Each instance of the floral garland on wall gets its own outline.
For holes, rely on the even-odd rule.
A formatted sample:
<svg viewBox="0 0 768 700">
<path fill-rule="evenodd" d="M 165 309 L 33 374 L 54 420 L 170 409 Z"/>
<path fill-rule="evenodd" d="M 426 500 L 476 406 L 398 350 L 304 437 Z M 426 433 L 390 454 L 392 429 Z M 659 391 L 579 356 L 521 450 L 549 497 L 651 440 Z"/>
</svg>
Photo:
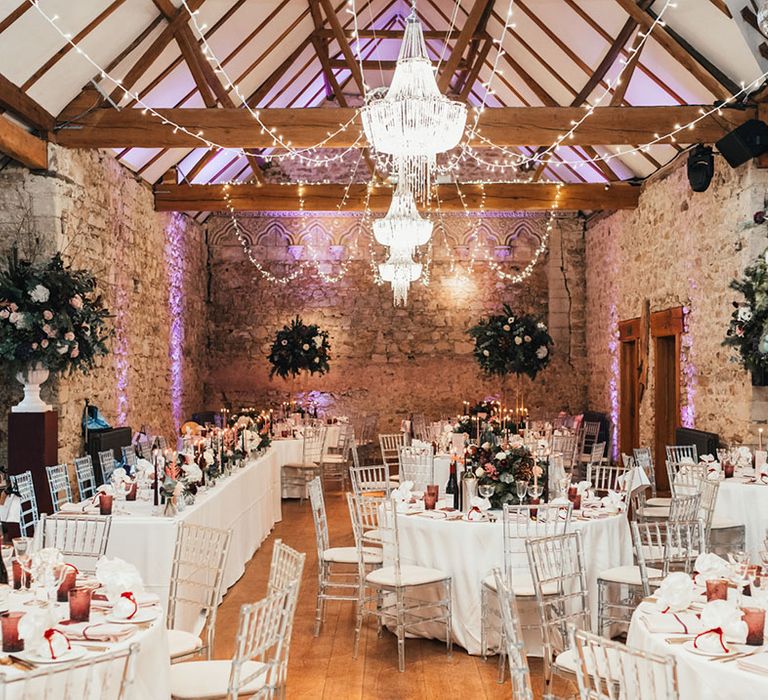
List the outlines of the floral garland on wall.
<svg viewBox="0 0 768 700">
<path fill-rule="evenodd" d="M 96 280 L 90 272 L 65 267 L 59 252 L 42 264 L 19 258 L 18 250 L 14 248 L 9 255 L 4 269 L 0 270 L 0 360 L 18 371 L 39 364 L 52 372 L 61 373 L 79 370 L 86 372 L 94 366 L 95 358 L 108 353 L 106 342 L 111 333 L 106 326 L 106 320 L 110 315 L 96 291 Z"/>
<path fill-rule="evenodd" d="M 298 316 L 278 331 L 267 359 L 271 363 L 270 379 L 276 374 L 284 379 L 298 376 L 302 371 L 322 375 L 329 371 L 330 347 L 328 331 L 320 330 L 316 324 L 307 325 Z"/>
<path fill-rule="evenodd" d="M 738 356 L 734 359 L 753 374 L 753 383 L 765 383 L 765 375 L 768 371 L 768 250 L 767 252 L 746 269 L 742 278 L 731 282 L 730 287 L 741 294 L 745 300 L 741 302 L 733 301 L 733 311 L 723 344 L 737 350 Z"/>
<path fill-rule="evenodd" d="M 532 316 L 515 314 L 508 305 L 504 305 L 502 314 L 492 315 L 483 319 L 467 332 L 475 341 L 474 356 L 481 369 L 488 375 L 504 376 L 513 373 L 518 375 L 525 374 L 533 380 L 549 363 L 551 358 L 551 348 L 554 342 L 548 332 L 545 324 Z"/>
</svg>

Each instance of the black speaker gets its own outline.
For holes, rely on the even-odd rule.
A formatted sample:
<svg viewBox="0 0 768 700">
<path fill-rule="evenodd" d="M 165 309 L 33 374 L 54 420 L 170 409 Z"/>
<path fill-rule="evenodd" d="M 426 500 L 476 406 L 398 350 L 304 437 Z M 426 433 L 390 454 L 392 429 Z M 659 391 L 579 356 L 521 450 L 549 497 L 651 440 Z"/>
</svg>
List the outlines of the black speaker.
<svg viewBox="0 0 768 700">
<path fill-rule="evenodd" d="M 694 192 L 703 192 L 707 190 L 714 174 L 714 162 L 713 151 L 711 147 L 700 144 L 692 149 L 689 155 L 687 166 L 687 173 L 690 186 Z"/>
<path fill-rule="evenodd" d="M 717 148 L 731 167 L 735 168 L 768 151 L 768 125 L 760 120 L 752 119 L 747 121 L 725 136 L 716 143 Z"/>
</svg>

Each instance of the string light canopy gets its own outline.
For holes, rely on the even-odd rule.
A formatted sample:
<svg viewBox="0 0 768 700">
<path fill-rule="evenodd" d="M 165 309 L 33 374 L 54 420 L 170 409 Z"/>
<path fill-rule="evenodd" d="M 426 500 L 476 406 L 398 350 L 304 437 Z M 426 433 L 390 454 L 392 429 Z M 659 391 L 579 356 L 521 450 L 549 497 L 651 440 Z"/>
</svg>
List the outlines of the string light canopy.
<svg viewBox="0 0 768 700">
<path fill-rule="evenodd" d="M 440 93 L 432 64 L 428 55 L 421 24 L 413 7 L 407 19 L 404 35 L 391 84 L 387 91 L 373 90 L 368 93 L 361 114 L 364 133 L 369 142 L 376 151 L 390 156 L 398 179 L 419 201 L 428 199 L 431 187 L 431 176 L 436 168 L 436 156 L 457 146 L 463 135 L 467 118 L 467 108 L 463 103 L 449 99 Z"/>
</svg>

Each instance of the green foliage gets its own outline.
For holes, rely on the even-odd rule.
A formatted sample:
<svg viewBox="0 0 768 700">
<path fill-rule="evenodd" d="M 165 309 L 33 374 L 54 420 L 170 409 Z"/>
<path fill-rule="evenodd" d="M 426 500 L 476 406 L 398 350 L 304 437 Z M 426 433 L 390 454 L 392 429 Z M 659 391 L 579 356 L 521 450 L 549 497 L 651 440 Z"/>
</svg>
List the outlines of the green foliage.
<svg viewBox="0 0 768 700">
<path fill-rule="evenodd" d="M 327 331 L 321 331 L 316 324 L 305 325 L 298 315 L 290 324 L 285 326 L 277 332 L 268 359 L 271 365 L 270 378 L 276 374 L 285 379 L 291 376 L 295 377 L 305 370 L 312 374 L 316 373 L 322 375 L 329 371 L 330 349 L 329 337 Z"/>
<path fill-rule="evenodd" d="M 493 485 L 496 491 L 489 498 L 493 508 L 502 508 L 505 503 L 516 504 L 520 502 L 516 494 L 516 487 L 515 482 L 519 480 L 533 482 L 533 470 L 537 466 L 533 456 L 529 449 L 522 445 L 518 445 L 487 452 L 483 450 L 479 451 L 479 462 L 485 473 L 479 477 L 479 483 Z M 546 463 L 540 462 L 538 466 L 539 473 L 538 480 L 541 485 L 546 484 Z"/>
<path fill-rule="evenodd" d="M 544 323 L 528 315 L 517 316 L 508 305 L 504 305 L 502 314 L 492 315 L 482 320 L 467 332 L 475 341 L 474 356 L 482 370 L 489 375 L 504 376 L 513 373 L 518 375 L 525 374 L 532 379 L 549 364 L 553 342 Z"/>
<path fill-rule="evenodd" d="M 15 370 L 23 369 L 40 362 L 53 373 L 80 371 L 86 372 L 94 366 L 95 357 L 108 353 L 106 342 L 112 331 L 107 328 L 106 320 L 110 315 L 96 289 L 96 280 L 90 272 L 65 267 L 59 253 L 43 263 L 35 263 L 19 258 L 18 250 L 14 248 L 9 255 L 5 269 L 0 270 L 0 361 Z"/>
</svg>

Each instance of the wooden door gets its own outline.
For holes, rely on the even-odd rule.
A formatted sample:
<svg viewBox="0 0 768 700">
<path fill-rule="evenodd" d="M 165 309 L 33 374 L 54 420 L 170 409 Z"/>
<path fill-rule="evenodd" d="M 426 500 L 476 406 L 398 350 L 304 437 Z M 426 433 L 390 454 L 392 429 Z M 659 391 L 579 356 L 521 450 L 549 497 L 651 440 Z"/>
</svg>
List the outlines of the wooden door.
<svg viewBox="0 0 768 700">
<path fill-rule="evenodd" d="M 619 420 L 619 441 L 621 453 L 631 455 L 633 449 L 639 446 L 639 349 L 638 345 L 639 337 L 639 318 L 619 323 L 620 355 Z"/>
<path fill-rule="evenodd" d="M 654 407 L 655 411 L 654 442 L 655 470 L 658 490 L 669 490 L 666 468 L 666 446 L 676 444 L 675 433 L 680 424 L 680 352 L 682 328 L 682 307 L 677 307 L 651 314 L 651 332 L 654 350 Z"/>
</svg>

